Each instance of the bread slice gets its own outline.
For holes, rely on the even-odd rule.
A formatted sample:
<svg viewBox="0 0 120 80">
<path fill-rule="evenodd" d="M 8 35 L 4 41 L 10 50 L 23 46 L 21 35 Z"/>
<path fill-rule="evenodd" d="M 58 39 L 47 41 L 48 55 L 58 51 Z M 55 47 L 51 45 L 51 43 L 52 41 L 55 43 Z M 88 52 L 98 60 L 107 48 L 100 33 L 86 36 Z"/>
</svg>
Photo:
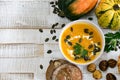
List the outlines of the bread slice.
<svg viewBox="0 0 120 80">
<path fill-rule="evenodd" d="M 56 76 L 58 76 L 58 77 L 63 79 L 61 80 L 65 80 L 63 78 L 67 76 L 68 77 L 71 79 L 72 78 L 74 77 L 75 78 L 75 80 L 78 80 L 82 80 L 82 74 L 80 70 L 76 65 L 72 64 L 67 61 L 62 59 L 58 59 L 58 60 L 51 61 L 49 66 L 46 72 L 46 80 L 56 80 Z M 76 78 L 77 75 L 78 79 L 76 79 Z M 74 79 L 72 79 L 72 80 L 73 80 L 74 80 Z"/>
<path fill-rule="evenodd" d="M 47 67 L 46 76 L 46 80 L 52 80 L 52 75 L 54 70 L 63 64 L 69 63 L 67 61 L 62 59 L 57 59 L 59 60 L 50 61 L 50 64 L 48 68 Z"/>
<path fill-rule="evenodd" d="M 120 74 L 120 57 L 119 55 L 117 63 L 118 65 L 118 71 Z"/>
</svg>

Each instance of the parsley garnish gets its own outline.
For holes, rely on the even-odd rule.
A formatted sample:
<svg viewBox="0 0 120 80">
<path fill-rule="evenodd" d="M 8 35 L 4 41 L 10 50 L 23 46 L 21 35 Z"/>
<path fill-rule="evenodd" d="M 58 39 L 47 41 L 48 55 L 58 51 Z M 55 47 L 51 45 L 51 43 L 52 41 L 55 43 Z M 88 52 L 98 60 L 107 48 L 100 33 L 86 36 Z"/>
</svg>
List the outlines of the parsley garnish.
<svg viewBox="0 0 120 80">
<path fill-rule="evenodd" d="M 85 48 L 84 50 L 84 46 L 83 48 L 79 43 L 77 43 L 73 46 L 74 52 L 75 53 L 73 53 L 75 57 L 75 59 L 84 58 L 84 60 L 87 56 L 88 58 L 88 52 Z"/>
<path fill-rule="evenodd" d="M 110 32 L 106 34 L 105 35 L 105 47 L 104 51 L 108 53 L 108 52 L 113 51 L 117 51 L 117 45 L 119 48 L 120 40 L 120 31 L 118 31 L 114 33 L 110 33 Z"/>
</svg>

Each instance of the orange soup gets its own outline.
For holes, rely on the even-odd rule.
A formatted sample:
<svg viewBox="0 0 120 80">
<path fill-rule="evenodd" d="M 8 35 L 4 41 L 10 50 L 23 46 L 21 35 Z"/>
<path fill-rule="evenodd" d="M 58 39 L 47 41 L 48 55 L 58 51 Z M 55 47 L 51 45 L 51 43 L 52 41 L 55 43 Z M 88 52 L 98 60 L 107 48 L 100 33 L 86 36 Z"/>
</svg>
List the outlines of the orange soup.
<svg viewBox="0 0 120 80">
<path fill-rule="evenodd" d="M 81 23 L 72 24 L 70 27 L 65 29 L 61 36 L 60 43 L 61 49 L 64 54 L 64 56 L 68 58 L 70 60 L 76 63 L 84 63 L 82 64 L 89 62 L 93 60 L 99 55 L 102 48 L 102 37 L 100 35 L 100 33 L 99 33 L 97 28 L 96 28 L 92 25 L 88 23 L 81 22 Z"/>
</svg>

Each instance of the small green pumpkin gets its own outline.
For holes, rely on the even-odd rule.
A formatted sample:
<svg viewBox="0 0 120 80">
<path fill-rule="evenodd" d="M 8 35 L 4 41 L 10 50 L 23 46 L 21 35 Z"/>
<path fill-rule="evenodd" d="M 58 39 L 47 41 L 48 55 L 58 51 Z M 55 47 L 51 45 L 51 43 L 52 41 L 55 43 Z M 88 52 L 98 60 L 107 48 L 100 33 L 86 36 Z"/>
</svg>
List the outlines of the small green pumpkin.
<svg viewBox="0 0 120 80">
<path fill-rule="evenodd" d="M 101 0 L 98 5 L 95 11 L 96 15 L 97 16 L 99 25 L 104 28 L 109 28 L 113 30 L 117 30 L 120 29 L 120 0 Z"/>
<path fill-rule="evenodd" d="M 65 16 L 71 20 L 77 20 L 78 19 L 85 14 L 92 10 L 96 4 L 98 0 L 58 0 L 58 7 L 64 12 Z"/>
</svg>

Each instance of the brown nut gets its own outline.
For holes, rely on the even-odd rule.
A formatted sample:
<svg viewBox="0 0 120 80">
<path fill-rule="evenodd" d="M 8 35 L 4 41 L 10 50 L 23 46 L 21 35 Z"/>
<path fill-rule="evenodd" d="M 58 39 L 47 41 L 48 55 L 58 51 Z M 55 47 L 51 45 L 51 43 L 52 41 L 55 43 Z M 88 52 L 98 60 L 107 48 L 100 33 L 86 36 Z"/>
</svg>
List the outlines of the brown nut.
<svg viewBox="0 0 120 80">
<path fill-rule="evenodd" d="M 100 70 L 105 71 L 106 71 L 108 67 L 108 63 L 107 60 L 102 60 L 99 64 L 99 66 Z"/>
<path fill-rule="evenodd" d="M 117 80 L 115 75 L 111 74 L 113 73 L 108 73 L 106 76 L 106 80 Z"/>
<path fill-rule="evenodd" d="M 114 68 L 116 66 L 117 62 L 117 61 L 113 59 L 109 59 L 111 60 L 108 60 L 108 66 L 112 68 Z"/>
<path fill-rule="evenodd" d="M 93 77 L 96 79 L 101 79 L 102 78 L 102 74 L 100 70 L 95 70 L 97 71 L 93 72 Z"/>
<path fill-rule="evenodd" d="M 96 65 L 93 63 L 92 63 L 87 66 L 87 70 L 90 72 L 94 72 L 96 69 Z"/>
</svg>

